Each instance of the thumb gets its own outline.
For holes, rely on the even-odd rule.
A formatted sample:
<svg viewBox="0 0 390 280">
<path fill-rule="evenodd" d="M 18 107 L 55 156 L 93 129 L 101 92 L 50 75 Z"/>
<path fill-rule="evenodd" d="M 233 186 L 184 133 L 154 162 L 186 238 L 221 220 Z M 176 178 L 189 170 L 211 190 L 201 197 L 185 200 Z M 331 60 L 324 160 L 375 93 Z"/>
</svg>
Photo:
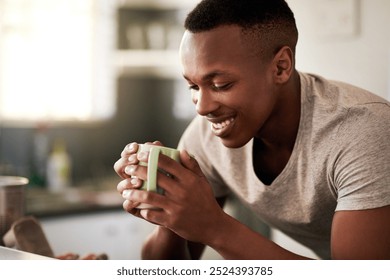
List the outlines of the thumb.
<svg viewBox="0 0 390 280">
<path fill-rule="evenodd" d="M 199 165 L 194 156 L 190 155 L 186 150 L 181 150 L 180 153 L 180 158 L 182 165 L 186 168 L 190 170 L 196 174 L 201 177 L 204 177 L 204 175 Z"/>
</svg>

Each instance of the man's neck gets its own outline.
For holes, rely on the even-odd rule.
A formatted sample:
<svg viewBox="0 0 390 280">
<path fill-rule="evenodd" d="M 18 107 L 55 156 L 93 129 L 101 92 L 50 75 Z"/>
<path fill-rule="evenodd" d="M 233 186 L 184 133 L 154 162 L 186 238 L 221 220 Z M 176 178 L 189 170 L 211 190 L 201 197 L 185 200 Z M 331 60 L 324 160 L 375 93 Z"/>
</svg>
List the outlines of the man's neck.
<svg viewBox="0 0 390 280">
<path fill-rule="evenodd" d="M 298 73 L 296 70 L 287 84 L 283 86 L 283 89 L 274 111 L 261 130 L 256 137 L 259 140 L 263 143 L 264 147 L 267 147 L 271 149 L 289 149 L 291 152 L 294 146 L 299 127 L 301 104 L 301 95 L 300 78 Z"/>
</svg>

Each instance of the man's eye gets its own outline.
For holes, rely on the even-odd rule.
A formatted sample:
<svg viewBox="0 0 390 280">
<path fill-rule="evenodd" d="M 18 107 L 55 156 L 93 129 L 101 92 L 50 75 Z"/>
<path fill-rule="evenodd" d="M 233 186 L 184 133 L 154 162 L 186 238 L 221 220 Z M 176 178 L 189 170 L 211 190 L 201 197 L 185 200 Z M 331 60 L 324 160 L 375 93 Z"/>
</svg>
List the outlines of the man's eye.
<svg viewBox="0 0 390 280">
<path fill-rule="evenodd" d="M 195 91 L 193 90 L 198 91 L 199 89 L 200 88 L 196 85 L 188 85 L 188 89 L 191 91 Z"/>
<path fill-rule="evenodd" d="M 221 91 L 229 89 L 231 85 L 231 83 L 226 83 L 228 84 L 213 84 L 212 87 L 215 91 Z"/>
</svg>

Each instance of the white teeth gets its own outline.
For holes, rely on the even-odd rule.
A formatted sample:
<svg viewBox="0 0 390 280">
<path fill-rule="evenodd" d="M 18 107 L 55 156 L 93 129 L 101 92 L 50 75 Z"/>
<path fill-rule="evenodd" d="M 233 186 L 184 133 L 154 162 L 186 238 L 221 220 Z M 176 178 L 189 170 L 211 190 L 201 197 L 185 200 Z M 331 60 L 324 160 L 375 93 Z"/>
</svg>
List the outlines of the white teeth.
<svg viewBox="0 0 390 280">
<path fill-rule="evenodd" d="M 229 118 L 231 119 L 228 119 L 222 122 L 218 123 L 213 123 L 212 126 L 213 128 L 218 129 L 222 129 L 226 127 L 231 124 L 234 120 L 234 118 Z"/>
</svg>

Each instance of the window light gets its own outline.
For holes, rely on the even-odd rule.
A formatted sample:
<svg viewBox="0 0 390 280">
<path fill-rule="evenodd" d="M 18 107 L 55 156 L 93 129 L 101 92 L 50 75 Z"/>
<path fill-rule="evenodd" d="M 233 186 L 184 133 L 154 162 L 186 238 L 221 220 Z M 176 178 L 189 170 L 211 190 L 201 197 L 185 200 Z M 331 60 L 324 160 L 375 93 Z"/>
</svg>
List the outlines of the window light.
<svg viewBox="0 0 390 280">
<path fill-rule="evenodd" d="M 113 115 L 115 109 L 114 78 L 113 64 L 111 63 L 115 42 L 115 28 L 114 24 L 115 16 L 114 1 L 94 0 L 0 0 L 0 121 L 38 121 L 42 120 L 57 121 L 85 121 L 106 119 Z"/>
</svg>

